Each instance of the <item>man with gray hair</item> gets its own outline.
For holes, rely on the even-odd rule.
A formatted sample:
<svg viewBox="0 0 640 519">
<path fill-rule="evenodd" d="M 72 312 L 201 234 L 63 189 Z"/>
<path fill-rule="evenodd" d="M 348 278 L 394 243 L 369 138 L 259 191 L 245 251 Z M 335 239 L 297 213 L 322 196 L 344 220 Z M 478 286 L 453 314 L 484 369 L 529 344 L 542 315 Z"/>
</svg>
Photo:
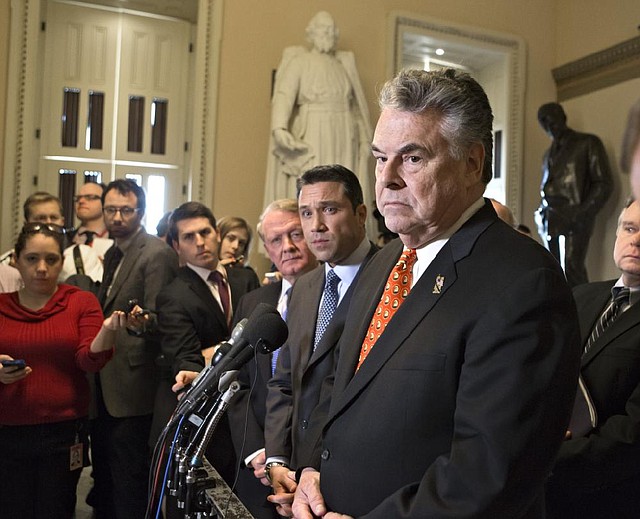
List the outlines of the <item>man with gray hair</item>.
<svg viewBox="0 0 640 519">
<path fill-rule="evenodd" d="M 640 484 L 640 416 L 636 411 L 640 402 L 640 345 L 638 338 L 640 330 L 640 210 L 640 204 L 632 198 L 627 201 L 618 219 L 612 259 L 620 272 L 619 278 L 580 285 L 573 290 L 582 332 L 581 388 L 576 402 L 590 402 L 595 409 L 595 420 L 579 420 L 581 406 L 576 405 L 566 438 L 560 449 L 553 472 L 547 483 L 547 514 L 550 519 L 563 519 L 574 517 L 593 519 L 605 517 L 628 518 L 637 517 L 640 513 L 640 496 L 636 490 Z"/>
<path fill-rule="evenodd" d="M 242 387 L 228 411 L 234 445 L 238 459 L 244 460 L 235 492 L 256 519 L 278 518 L 275 507 L 266 500 L 271 491 L 270 485 L 264 475 L 266 460 L 264 430 L 266 410 L 267 384 L 272 375 L 278 353 L 274 352 L 270 355 L 256 355 L 256 362 L 250 362 L 241 368 L 239 377 Z M 236 323 L 249 316 L 259 303 L 268 303 L 276 307 L 286 320 L 290 292 L 299 277 L 315 268 L 317 263 L 305 240 L 298 212 L 298 202 L 294 199 L 281 199 L 273 202 L 266 207 L 259 219 L 257 231 L 271 260 L 283 278 L 244 295 L 241 299 L 234 319 Z"/>
<path fill-rule="evenodd" d="M 501 222 L 483 192 L 491 177 L 492 112 L 483 88 L 467 74 L 448 69 L 439 71 L 405 70 L 385 85 L 380 95 L 381 112 L 372 143 L 376 166 L 377 204 L 387 226 L 400 237 L 386 245 L 366 266 L 356 287 L 340 341 L 332 397 L 325 423 L 321 447 L 302 464 L 293 506 L 295 518 L 393 517 L 544 518 L 544 484 L 564 435 L 574 397 L 580 354 L 579 333 L 572 295 L 556 260 L 538 244 Z"/>
</svg>

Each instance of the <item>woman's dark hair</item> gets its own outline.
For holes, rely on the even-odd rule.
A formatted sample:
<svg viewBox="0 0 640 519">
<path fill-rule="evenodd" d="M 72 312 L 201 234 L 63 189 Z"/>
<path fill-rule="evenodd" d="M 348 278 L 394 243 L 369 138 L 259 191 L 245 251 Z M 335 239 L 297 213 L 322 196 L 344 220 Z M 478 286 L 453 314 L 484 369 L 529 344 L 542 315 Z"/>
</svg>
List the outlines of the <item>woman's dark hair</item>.
<svg viewBox="0 0 640 519">
<path fill-rule="evenodd" d="M 50 223 L 32 222 L 24 225 L 18 237 L 14 248 L 15 256 L 19 257 L 26 245 L 28 239 L 32 236 L 39 233 L 55 239 L 60 251 L 60 255 L 63 256 L 65 231 L 63 227 Z"/>
</svg>

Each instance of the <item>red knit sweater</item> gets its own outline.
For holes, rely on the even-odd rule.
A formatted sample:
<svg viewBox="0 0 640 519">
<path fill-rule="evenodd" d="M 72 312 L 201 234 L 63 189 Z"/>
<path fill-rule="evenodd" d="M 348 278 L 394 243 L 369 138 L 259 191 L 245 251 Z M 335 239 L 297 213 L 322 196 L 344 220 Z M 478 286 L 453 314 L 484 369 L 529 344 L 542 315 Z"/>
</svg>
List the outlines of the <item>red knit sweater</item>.
<svg viewBox="0 0 640 519">
<path fill-rule="evenodd" d="M 20 425 L 50 423 L 74 419 L 88 415 L 90 392 L 86 372 L 95 372 L 101 369 L 114 353 L 110 351 L 95 354 L 90 352 L 90 345 L 102 325 L 103 315 L 99 303 L 93 294 L 68 285 L 59 285 L 58 289 L 42 309 L 34 311 L 20 305 L 17 292 L 0 294 L 0 353 L 9 355 L 15 359 L 24 359 L 33 372 L 25 378 L 12 384 L 0 384 L 0 425 Z"/>
</svg>

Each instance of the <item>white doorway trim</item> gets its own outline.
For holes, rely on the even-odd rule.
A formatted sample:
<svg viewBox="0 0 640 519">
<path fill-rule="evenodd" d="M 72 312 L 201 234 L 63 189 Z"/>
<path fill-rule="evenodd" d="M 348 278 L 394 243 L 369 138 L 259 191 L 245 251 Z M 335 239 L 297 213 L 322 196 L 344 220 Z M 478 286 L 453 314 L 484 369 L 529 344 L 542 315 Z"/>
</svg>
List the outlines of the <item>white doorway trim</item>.
<svg viewBox="0 0 640 519">
<path fill-rule="evenodd" d="M 401 67 L 403 52 L 402 44 L 404 31 L 427 31 L 442 40 L 453 40 L 477 47 L 482 47 L 500 52 L 505 56 L 508 99 L 507 118 L 505 137 L 503 144 L 506 176 L 506 202 L 517 216 L 521 216 L 524 120 L 524 100 L 526 81 L 526 49 L 524 40 L 518 36 L 465 26 L 404 12 L 392 12 L 389 16 L 387 77 L 393 77 Z"/>
</svg>

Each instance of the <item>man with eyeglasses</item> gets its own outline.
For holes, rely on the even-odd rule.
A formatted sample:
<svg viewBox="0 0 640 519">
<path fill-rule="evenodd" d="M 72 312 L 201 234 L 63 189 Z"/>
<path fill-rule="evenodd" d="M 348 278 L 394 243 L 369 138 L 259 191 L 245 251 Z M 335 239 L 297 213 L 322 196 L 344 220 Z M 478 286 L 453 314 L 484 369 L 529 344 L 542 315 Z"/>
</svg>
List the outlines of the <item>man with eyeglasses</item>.
<svg viewBox="0 0 640 519">
<path fill-rule="evenodd" d="M 106 187 L 103 183 L 87 182 L 81 186 L 77 194 L 74 198 L 76 216 L 80 222 L 80 224 L 73 234 L 73 242 L 77 244 L 85 244 L 90 246 L 97 251 L 99 256 L 103 259 L 106 251 L 114 243 L 109 238 L 108 231 L 104 219 L 102 207 L 102 196 Z"/>
<path fill-rule="evenodd" d="M 148 441 L 157 384 L 156 361 L 159 351 L 158 337 L 153 334 L 156 323 L 156 297 L 161 288 L 169 284 L 176 274 L 178 267 L 177 255 L 164 242 L 147 233 L 141 223 L 145 213 L 146 199 L 143 189 L 131 180 L 117 179 L 107 186 L 102 198 L 105 225 L 115 243 L 105 256 L 105 272 L 98 296 L 106 315 L 118 310 L 140 312 L 141 326 L 138 333 L 119 331 L 116 340 L 116 351 L 111 361 L 96 377 L 94 389 L 97 416 L 92 422 L 92 450 L 95 482 L 96 514 L 97 518 L 139 518 L 145 516 L 147 500 L 147 484 L 150 459 Z"/>
<path fill-rule="evenodd" d="M 64 228 L 65 222 L 63 215 L 62 203 L 59 198 L 47 192 L 39 192 L 32 193 L 23 204 L 23 211 L 26 223 L 38 223 L 51 224 L 59 227 L 60 232 L 66 232 Z M 97 252 L 82 244 L 74 256 L 73 247 L 67 247 L 64 252 L 64 261 L 59 280 L 64 282 L 71 276 L 78 273 L 87 275 L 94 281 L 99 281 L 102 277 L 102 262 Z M 0 256 L 0 263 L 11 264 L 12 249 Z"/>
</svg>

